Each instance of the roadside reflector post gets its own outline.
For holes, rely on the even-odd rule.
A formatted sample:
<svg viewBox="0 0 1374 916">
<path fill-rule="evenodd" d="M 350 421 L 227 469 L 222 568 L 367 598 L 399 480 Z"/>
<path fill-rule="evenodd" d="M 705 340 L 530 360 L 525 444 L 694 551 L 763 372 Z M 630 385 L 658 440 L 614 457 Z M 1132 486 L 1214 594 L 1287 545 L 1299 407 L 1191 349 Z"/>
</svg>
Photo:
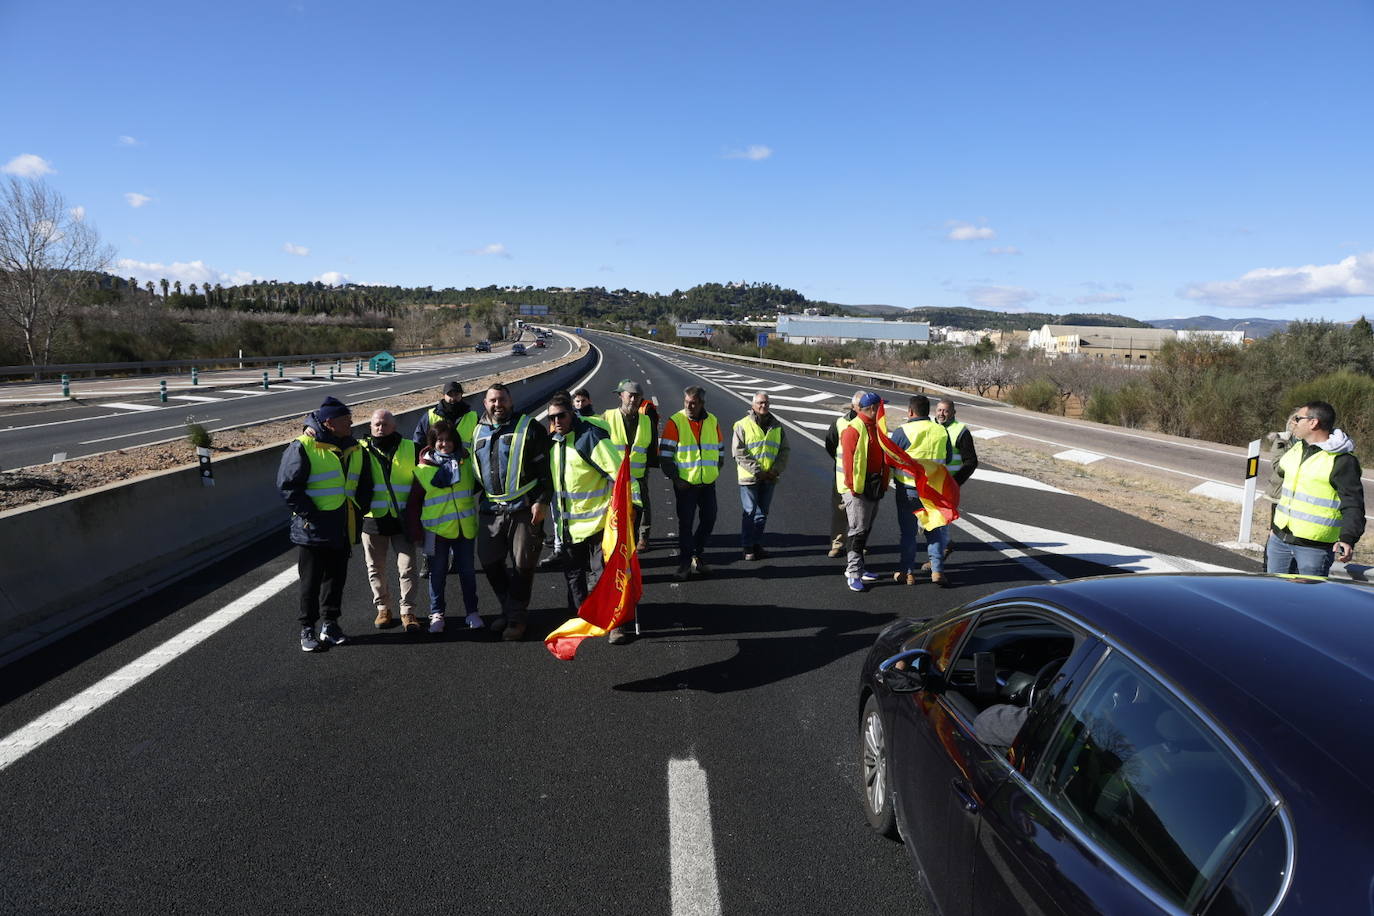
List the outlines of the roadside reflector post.
<svg viewBox="0 0 1374 916">
<path fill-rule="evenodd" d="M 164 379 L 159 382 L 159 398 L 161 403 L 166 403 L 168 399 L 167 392 L 167 381 Z"/>
<path fill-rule="evenodd" d="M 61 376 L 62 397 L 70 397 L 70 375 L 64 372 Z"/>
<path fill-rule="evenodd" d="M 355 365 L 355 377 L 361 377 L 361 360 L 358 360 Z"/>
<path fill-rule="evenodd" d="M 277 365 L 277 374 L 278 378 L 284 378 L 284 364 L 280 362 Z"/>
<path fill-rule="evenodd" d="M 263 371 L 262 376 L 262 387 L 264 391 L 269 390 L 269 374 L 267 371 Z"/>
<path fill-rule="evenodd" d="M 1249 443 L 1246 465 L 1246 475 L 1238 541 L 1242 546 L 1251 543 L 1253 513 L 1257 490 L 1257 481 L 1261 440 L 1254 440 Z"/>
<path fill-rule="evenodd" d="M 316 362 L 313 360 L 311 360 L 309 366 L 309 374 L 313 377 L 316 373 Z"/>
<path fill-rule="evenodd" d="M 328 379 L 333 382 L 335 375 L 335 368 L 331 366 L 329 370 Z"/>
<path fill-rule="evenodd" d="M 198 368 L 193 366 L 191 369 L 191 384 L 194 386 L 198 386 Z"/>
</svg>

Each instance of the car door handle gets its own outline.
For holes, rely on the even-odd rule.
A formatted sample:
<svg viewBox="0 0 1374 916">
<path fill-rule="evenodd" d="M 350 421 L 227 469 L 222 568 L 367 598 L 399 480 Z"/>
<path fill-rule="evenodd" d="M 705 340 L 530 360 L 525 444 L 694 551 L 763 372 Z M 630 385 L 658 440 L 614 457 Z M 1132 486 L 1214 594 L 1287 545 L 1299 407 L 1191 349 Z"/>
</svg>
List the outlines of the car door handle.
<svg viewBox="0 0 1374 916">
<path fill-rule="evenodd" d="M 966 812 L 975 814 L 979 812 L 980 806 L 966 782 L 961 779 L 953 779 L 952 786 L 954 792 L 959 798 L 963 807 Z"/>
</svg>

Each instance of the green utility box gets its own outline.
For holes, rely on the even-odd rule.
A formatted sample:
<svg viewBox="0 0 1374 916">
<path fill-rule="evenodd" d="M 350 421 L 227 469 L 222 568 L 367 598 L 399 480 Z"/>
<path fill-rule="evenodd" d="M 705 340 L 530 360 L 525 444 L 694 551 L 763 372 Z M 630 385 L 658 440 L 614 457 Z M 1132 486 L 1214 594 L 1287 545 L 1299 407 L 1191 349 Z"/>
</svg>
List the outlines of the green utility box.
<svg viewBox="0 0 1374 916">
<path fill-rule="evenodd" d="M 396 372 L 396 359 L 388 352 L 383 351 L 370 359 L 369 364 L 369 370 L 375 373 Z"/>
</svg>

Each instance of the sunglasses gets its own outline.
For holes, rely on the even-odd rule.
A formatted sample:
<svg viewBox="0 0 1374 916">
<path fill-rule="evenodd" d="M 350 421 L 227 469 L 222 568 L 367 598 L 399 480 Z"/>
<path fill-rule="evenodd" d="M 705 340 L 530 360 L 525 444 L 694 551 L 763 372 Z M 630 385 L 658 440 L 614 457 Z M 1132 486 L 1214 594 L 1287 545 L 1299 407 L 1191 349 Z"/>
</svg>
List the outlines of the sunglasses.
<svg viewBox="0 0 1374 916">
<path fill-rule="evenodd" d="M 555 421 L 567 418 L 571 418 L 572 414 L 565 411 L 561 411 L 559 412 L 551 412 L 547 414 L 548 419 Z"/>
</svg>

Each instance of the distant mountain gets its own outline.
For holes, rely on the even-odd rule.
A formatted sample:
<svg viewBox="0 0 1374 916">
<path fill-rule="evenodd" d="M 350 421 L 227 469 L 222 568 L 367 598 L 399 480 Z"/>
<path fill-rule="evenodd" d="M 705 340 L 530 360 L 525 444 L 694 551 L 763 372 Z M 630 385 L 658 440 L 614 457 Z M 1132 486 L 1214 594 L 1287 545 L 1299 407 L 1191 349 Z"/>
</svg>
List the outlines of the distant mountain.
<svg viewBox="0 0 1374 916">
<path fill-rule="evenodd" d="M 1158 328 L 1178 330 L 1243 330 L 1248 338 L 1261 338 L 1286 330 L 1289 322 L 1285 320 L 1254 318 L 1237 319 L 1233 318 L 1220 318 L 1205 315 L 1192 317 L 1149 320 L 1148 325 Z"/>
</svg>

